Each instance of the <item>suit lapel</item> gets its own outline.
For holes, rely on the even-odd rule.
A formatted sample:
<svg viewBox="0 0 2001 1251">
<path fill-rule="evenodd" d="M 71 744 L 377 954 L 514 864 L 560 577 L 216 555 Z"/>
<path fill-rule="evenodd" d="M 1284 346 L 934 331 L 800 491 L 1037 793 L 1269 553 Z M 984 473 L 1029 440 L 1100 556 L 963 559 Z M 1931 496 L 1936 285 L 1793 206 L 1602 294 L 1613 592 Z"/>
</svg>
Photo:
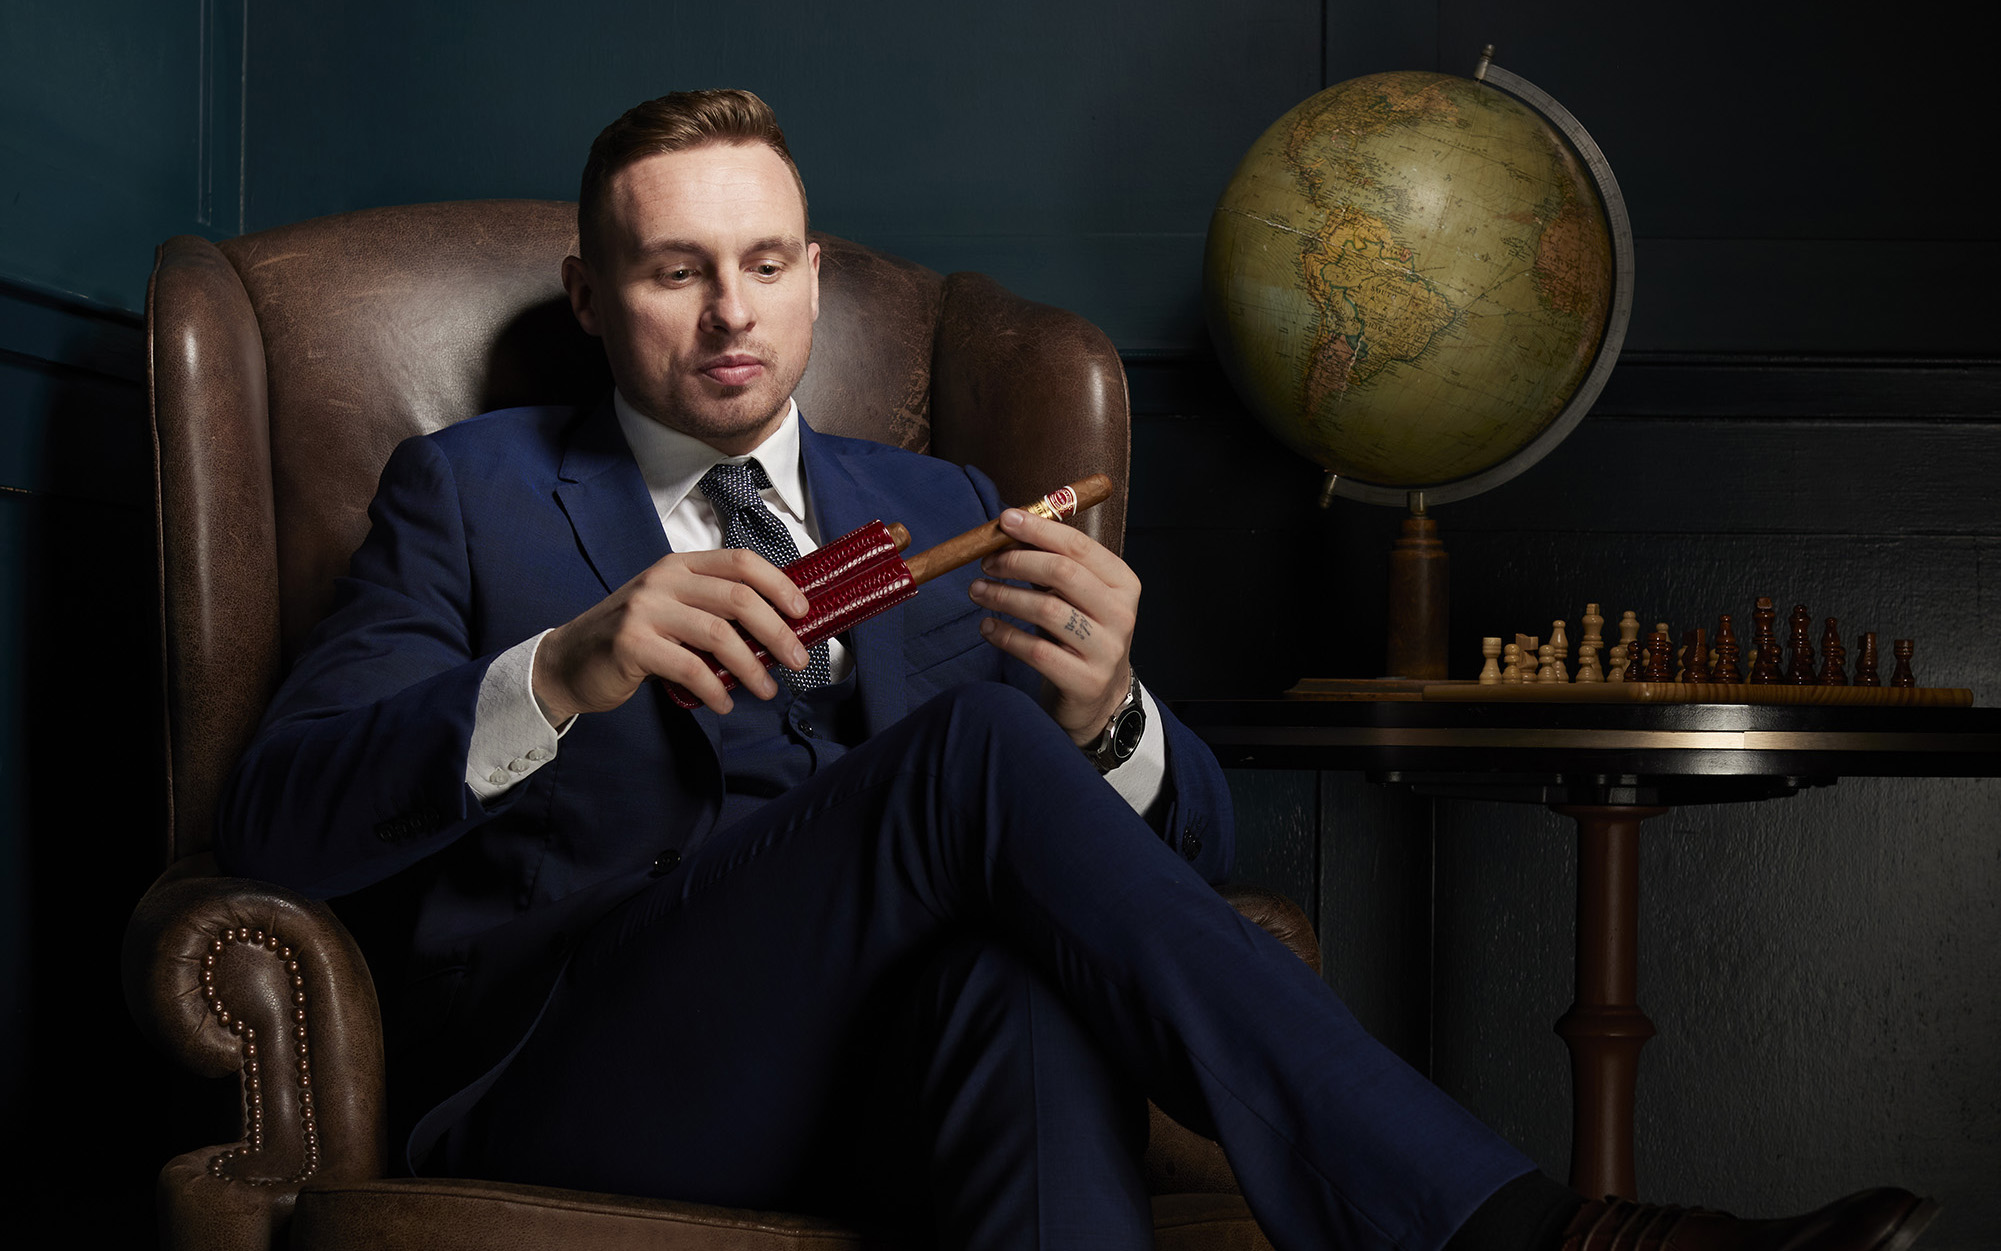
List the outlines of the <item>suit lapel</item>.
<svg viewBox="0 0 2001 1251">
<path fill-rule="evenodd" d="M 609 397 L 575 427 L 563 455 L 556 495 L 572 525 L 578 547 L 609 594 L 620 588 L 671 551 L 648 488 L 620 427 Z M 713 747 L 720 751 L 719 718 L 704 707 L 693 714 Z M 662 690 L 652 690 L 664 710 L 673 708 Z"/>
<path fill-rule="evenodd" d="M 590 413 L 573 431 L 559 470 L 558 500 L 572 524 L 579 548 L 609 593 L 617 590 L 670 551 L 644 479 L 619 427 L 609 399 Z"/>
<path fill-rule="evenodd" d="M 894 521 L 897 504 L 851 472 L 835 441 L 816 434 L 801 416 L 802 457 L 820 538 L 827 543 L 875 520 Z M 901 719 L 907 710 L 903 657 L 904 609 L 899 604 L 850 629 L 847 638 L 853 655 L 866 732 L 871 737 Z"/>
</svg>

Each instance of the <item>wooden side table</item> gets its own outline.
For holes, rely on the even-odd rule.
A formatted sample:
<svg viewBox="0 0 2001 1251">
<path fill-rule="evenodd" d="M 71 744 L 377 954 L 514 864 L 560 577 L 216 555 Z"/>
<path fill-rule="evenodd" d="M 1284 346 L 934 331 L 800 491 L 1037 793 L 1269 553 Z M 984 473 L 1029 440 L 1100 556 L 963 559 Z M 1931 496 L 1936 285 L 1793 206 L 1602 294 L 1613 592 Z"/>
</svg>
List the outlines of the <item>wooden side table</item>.
<svg viewBox="0 0 2001 1251">
<path fill-rule="evenodd" d="M 1407 700 L 1194 701 L 1175 706 L 1178 716 L 1209 743 L 1225 766 L 1364 771 L 1373 781 L 1403 785 L 1430 796 L 1544 804 L 1578 824 L 1578 882 L 1575 1001 L 1554 1026 L 1571 1053 L 1573 1086 L 1572 1187 L 1587 1196 L 1637 1197 L 1633 1160 L 1634 1109 L 1639 1053 L 1656 1029 L 1638 1005 L 1638 855 L 1641 824 L 1680 805 L 1775 799 L 1850 776 L 2001 777 L 2001 709 L 1710 705 L 1427 702 Z"/>
</svg>

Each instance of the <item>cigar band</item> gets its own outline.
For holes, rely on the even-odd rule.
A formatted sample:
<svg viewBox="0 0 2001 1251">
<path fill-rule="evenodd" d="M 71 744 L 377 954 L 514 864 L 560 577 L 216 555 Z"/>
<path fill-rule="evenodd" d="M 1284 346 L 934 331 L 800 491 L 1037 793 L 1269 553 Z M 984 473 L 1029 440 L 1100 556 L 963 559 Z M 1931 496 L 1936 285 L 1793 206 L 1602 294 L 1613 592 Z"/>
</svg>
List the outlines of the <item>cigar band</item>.
<svg viewBox="0 0 2001 1251">
<path fill-rule="evenodd" d="M 1078 495 L 1071 486 L 1064 486 L 1028 506 L 1025 511 L 1049 520 L 1061 522 L 1074 515 L 1078 510 Z"/>
</svg>

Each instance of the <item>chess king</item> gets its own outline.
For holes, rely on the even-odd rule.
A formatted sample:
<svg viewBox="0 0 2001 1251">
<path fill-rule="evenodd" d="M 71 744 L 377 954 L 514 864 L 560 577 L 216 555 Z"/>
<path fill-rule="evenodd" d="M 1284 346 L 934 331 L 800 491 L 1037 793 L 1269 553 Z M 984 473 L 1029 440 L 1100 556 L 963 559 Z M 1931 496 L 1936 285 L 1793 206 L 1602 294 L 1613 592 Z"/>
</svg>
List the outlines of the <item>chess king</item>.
<svg viewBox="0 0 2001 1251">
<path fill-rule="evenodd" d="M 1223 1144 L 1256 1218 L 1277 1248 L 1902 1251 L 1934 1208 L 1905 1190 L 1866 1191 L 1802 1217 L 1767 1222 L 1573 1195 L 1363 1032 L 1323 980 L 1215 893 L 1232 845 L 1228 792 L 1214 758 L 1131 675 L 1140 586 L 1125 563 L 1075 529 L 1004 506 L 978 470 L 817 432 L 793 401 L 819 309 L 820 248 L 808 238 L 804 188 L 771 111 L 747 92 L 681 92 L 637 106 L 602 132 L 584 169 L 577 252 L 562 273 L 578 321 L 603 342 L 617 388 L 594 407 L 495 412 L 401 444 L 385 468 L 365 543 L 229 785 L 216 845 L 228 868 L 341 900 L 368 942 L 407 1100 L 396 1134 L 413 1169 L 747 1207 L 842 1212 L 920 1243 L 969 1248 L 1148 1248 L 1154 1235 L 1139 1163 L 1144 1096 Z M 1020 546 L 951 576 L 814 653 L 793 634 L 805 597 L 773 566 L 878 516 L 899 518 L 924 545 L 995 519 Z M 747 697 L 732 699 L 698 654 L 719 659 Z M 681 684 L 702 707 L 674 708 L 656 678 Z M 776 678 L 753 660 L 752 641 L 783 662 Z"/>
</svg>

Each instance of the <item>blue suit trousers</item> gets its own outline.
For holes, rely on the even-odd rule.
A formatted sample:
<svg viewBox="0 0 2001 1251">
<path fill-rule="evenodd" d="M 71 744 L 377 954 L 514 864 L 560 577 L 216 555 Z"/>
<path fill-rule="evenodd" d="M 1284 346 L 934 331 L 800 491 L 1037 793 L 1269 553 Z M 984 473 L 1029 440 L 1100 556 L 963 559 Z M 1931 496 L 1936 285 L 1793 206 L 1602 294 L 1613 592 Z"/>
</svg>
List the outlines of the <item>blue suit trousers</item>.
<svg viewBox="0 0 2001 1251">
<path fill-rule="evenodd" d="M 1500 1186 L 1533 1165 L 1364 1032 L 1329 988 L 1281 944 L 1236 912 L 1111 789 L 1029 696 L 1002 684 L 970 684 L 942 695 L 699 847 L 583 936 L 522 1048 L 444 1143 L 447 1166 L 487 1176 L 751 1207 L 925 1216 L 941 1245 L 1144 1248 L 1151 1238 L 1135 1157 L 1143 1139 L 1140 1093 L 1223 1145 L 1253 1211 L 1276 1247 L 1437 1248 Z"/>
</svg>

